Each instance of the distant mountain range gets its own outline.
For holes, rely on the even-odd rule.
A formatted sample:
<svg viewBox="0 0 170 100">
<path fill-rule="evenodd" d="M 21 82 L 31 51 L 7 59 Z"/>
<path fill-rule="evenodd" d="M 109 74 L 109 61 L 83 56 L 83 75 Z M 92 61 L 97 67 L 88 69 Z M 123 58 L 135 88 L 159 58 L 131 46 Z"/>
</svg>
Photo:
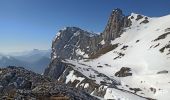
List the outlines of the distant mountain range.
<svg viewBox="0 0 170 100">
<path fill-rule="evenodd" d="M 1 54 L 0 57 L 0 67 L 13 66 L 21 66 L 31 70 L 38 73 L 43 73 L 44 69 L 49 65 L 50 61 L 50 54 L 51 50 L 42 50 L 34 49 L 34 50 L 22 52 L 11 53 L 7 55 L 5 55 Z"/>
</svg>

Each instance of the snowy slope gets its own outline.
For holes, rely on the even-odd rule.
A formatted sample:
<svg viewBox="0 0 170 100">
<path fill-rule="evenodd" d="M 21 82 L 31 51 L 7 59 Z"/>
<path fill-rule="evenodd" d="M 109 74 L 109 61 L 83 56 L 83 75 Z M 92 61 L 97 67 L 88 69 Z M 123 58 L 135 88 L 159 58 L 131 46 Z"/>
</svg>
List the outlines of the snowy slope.
<svg viewBox="0 0 170 100">
<path fill-rule="evenodd" d="M 126 90 L 126 92 L 113 88 L 108 88 L 104 97 L 106 99 L 110 99 L 133 100 L 143 100 L 139 96 L 156 99 L 161 100 L 170 100 L 170 73 L 168 73 L 170 70 L 170 15 L 154 18 L 150 18 L 145 16 L 137 21 L 137 14 L 132 13 L 128 18 L 132 21 L 132 25 L 124 30 L 123 34 L 118 38 L 110 42 L 113 44 L 119 44 L 119 46 L 115 49 L 95 59 L 87 60 L 67 60 L 67 63 L 71 63 L 71 64 L 75 65 L 75 70 L 79 71 L 83 74 L 88 77 L 91 75 L 95 75 L 94 71 L 104 74 L 110 78 L 117 81 L 121 84 L 117 86 L 119 89 Z M 132 76 L 122 77 L 115 77 L 115 73 L 119 71 L 122 67 L 126 67 L 131 68 Z M 103 78 L 95 77 L 96 83 L 100 84 L 100 82 Z M 83 69 L 89 69 L 89 65 L 92 70 L 88 71 Z M 143 22 L 146 18 L 149 22 Z M 135 92 L 134 89 L 139 89 L 139 91 Z M 104 44 L 104 39 L 102 43 Z M 140 96 L 133 95 L 135 94 Z"/>
</svg>

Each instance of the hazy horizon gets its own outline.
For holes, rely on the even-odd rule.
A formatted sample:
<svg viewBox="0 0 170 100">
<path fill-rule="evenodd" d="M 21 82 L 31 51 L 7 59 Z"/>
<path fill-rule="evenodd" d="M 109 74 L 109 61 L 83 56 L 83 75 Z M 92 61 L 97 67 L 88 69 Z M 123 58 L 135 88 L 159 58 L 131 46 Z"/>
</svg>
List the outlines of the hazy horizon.
<svg viewBox="0 0 170 100">
<path fill-rule="evenodd" d="M 13 56 L 16 55 L 14 56 L 21 55 L 23 53 L 30 52 L 35 51 L 33 50 L 46 51 L 51 51 L 51 49 L 31 49 L 27 50 L 24 50 L 18 51 L 4 52 L 0 52 L 0 56 L 4 56 L 2 55 L 7 56 Z"/>
</svg>

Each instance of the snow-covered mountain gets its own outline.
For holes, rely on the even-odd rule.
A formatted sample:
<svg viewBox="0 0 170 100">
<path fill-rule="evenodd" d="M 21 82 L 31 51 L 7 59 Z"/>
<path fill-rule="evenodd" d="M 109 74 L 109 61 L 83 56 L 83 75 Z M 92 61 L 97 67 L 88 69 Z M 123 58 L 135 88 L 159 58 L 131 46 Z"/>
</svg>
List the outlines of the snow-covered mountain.
<svg viewBox="0 0 170 100">
<path fill-rule="evenodd" d="M 120 9 L 115 9 L 112 13 L 106 26 L 105 30 L 99 35 L 95 35 L 89 32 L 83 30 L 79 28 L 72 27 L 68 27 L 60 31 L 53 42 L 52 47 L 52 60 L 50 66 L 46 69 L 44 74 L 68 85 L 74 87 L 82 89 L 93 95 L 106 99 L 127 100 L 142 100 L 148 99 L 169 100 L 170 98 L 169 94 L 170 94 L 170 52 L 170 15 L 159 17 L 149 17 L 142 15 L 133 13 L 129 16 L 125 16 Z"/>
<path fill-rule="evenodd" d="M 0 57 L 0 67 L 13 66 L 20 66 L 24 67 L 28 69 L 30 69 L 35 72 L 39 73 L 43 73 L 44 69 L 47 67 L 50 62 L 50 54 L 51 50 L 42 50 L 34 49 L 34 50 L 22 52 L 18 52 L 7 54 L 1 54 Z"/>
</svg>

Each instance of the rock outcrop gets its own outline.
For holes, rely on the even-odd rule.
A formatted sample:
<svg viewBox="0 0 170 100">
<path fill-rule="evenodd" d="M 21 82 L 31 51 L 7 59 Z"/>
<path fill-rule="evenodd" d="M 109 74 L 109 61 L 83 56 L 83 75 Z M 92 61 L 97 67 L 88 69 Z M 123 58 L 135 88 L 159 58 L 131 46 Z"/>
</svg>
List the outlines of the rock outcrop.
<svg viewBox="0 0 170 100">
<path fill-rule="evenodd" d="M 31 71 L 25 69 L 21 67 L 10 66 L 6 68 L 1 68 L 0 71 L 0 97 L 5 96 L 13 97 L 17 95 L 17 93 L 16 93 L 19 89 L 24 90 L 30 90 L 32 89 L 40 83 L 50 82 L 50 79 L 43 76 L 35 73 Z"/>
<path fill-rule="evenodd" d="M 70 87 L 62 83 L 62 84 L 58 82 L 52 80 L 48 78 L 43 76 L 44 75 L 37 74 L 31 71 L 25 69 L 21 67 L 9 66 L 10 67 L 0 69 L 0 99 L 3 100 L 54 100 L 58 99 L 67 100 L 99 100 L 86 92 L 82 90 L 76 89 L 72 87 Z"/>
<path fill-rule="evenodd" d="M 61 59 L 55 59 L 50 63 L 49 67 L 45 69 L 44 75 L 50 77 L 50 78 L 55 80 L 59 78 L 59 77 L 63 72 L 67 66 L 67 64 L 63 63 Z"/>
<path fill-rule="evenodd" d="M 102 33 L 104 41 L 107 43 L 110 43 L 111 40 L 113 40 L 118 37 L 122 34 L 124 28 L 129 27 L 131 24 L 130 18 L 129 20 L 127 15 L 126 17 L 122 12 L 122 10 L 118 9 L 116 9 L 112 11 L 112 14 L 111 14 L 107 24 L 103 33 Z"/>
<path fill-rule="evenodd" d="M 131 69 L 127 67 L 122 67 L 119 71 L 115 73 L 115 76 L 119 77 L 123 77 L 132 76 L 132 75 L 131 71 L 130 73 Z"/>
</svg>

